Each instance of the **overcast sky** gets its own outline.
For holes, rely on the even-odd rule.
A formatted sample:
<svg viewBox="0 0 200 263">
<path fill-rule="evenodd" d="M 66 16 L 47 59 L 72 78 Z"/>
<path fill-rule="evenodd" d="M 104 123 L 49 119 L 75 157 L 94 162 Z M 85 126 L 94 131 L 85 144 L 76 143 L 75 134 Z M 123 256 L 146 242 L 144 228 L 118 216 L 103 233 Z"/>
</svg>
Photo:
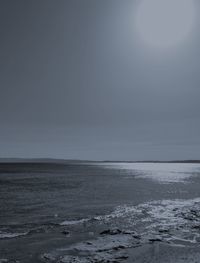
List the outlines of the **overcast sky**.
<svg viewBox="0 0 200 263">
<path fill-rule="evenodd" d="M 134 18 L 138 5 L 139 0 L 28 0 L 1 0 L 0 5 L 0 147 L 0 157 L 42 157 L 88 159 L 103 160 L 139 160 L 152 159 L 161 160 L 184 159 L 200 159 L 200 22 L 197 14 L 194 31 L 186 41 L 177 47 L 158 51 L 149 48 L 139 41 L 134 23 Z M 196 0 L 196 12 L 200 11 L 199 4 Z"/>
</svg>

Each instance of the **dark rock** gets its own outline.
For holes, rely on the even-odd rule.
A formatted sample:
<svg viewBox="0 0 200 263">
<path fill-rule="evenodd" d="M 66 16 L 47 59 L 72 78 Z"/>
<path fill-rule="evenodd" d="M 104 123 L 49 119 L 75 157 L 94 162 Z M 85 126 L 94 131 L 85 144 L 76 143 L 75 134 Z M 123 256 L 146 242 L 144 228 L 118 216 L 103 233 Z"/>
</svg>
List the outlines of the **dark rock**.
<svg viewBox="0 0 200 263">
<path fill-rule="evenodd" d="M 116 258 L 116 259 L 121 260 L 129 259 L 128 258 L 128 256 L 127 255 L 123 255 L 121 256 Z"/>
<path fill-rule="evenodd" d="M 141 237 L 136 231 L 128 230 L 124 230 L 120 232 L 125 235 L 130 235 L 135 238 L 138 239 L 142 238 Z"/>
<path fill-rule="evenodd" d="M 194 229 L 199 229 L 200 231 L 200 225 L 195 225 L 191 227 Z"/>
<path fill-rule="evenodd" d="M 64 230 L 63 229 L 62 234 L 65 235 L 69 236 L 70 234 L 70 232 L 66 230 Z"/>
<path fill-rule="evenodd" d="M 197 217 L 198 216 L 198 212 L 195 210 L 191 209 L 190 211 L 193 215 Z"/>
<path fill-rule="evenodd" d="M 152 242 L 162 242 L 162 239 L 158 238 L 150 238 L 149 241 Z"/>
<path fill-rule="evenodd" d="M 183 218 L 190 221 L 194 221 L 196 219 L 194 218 L 193 217 L 188 215 L 189 216 L 184 216 Z"/>
<path fill-rule="evenodd" d="M 167 229 L 159 229 L 158 232 L 161 233 L 169 233 L 169 230 Z"/>
<path fill-rule="evenodd" d="M 133 237 L 133 238 L 137 239 L 141 239 L 141 236 L 137 234 L 132 235 Z"/>
<path fill-rule="evenodd" d="M 105 230 L 100 233 L 100 235 L 115 235 L 120 234 L 123 232 L 119 229 L 107 229 L 109 230 Z"/>
<path fill-rule="evenodd" d="M 52 254 L 48 253 L 44 253 L 41 257 L 43 259 L 46 261 L 46 260 L 50 261 L 54 261 L 55 259 L 55 258 Z"/>
<path fill-rule="evenodd" d="M 136 235 L 138 234 L 134 231 L 129 230 L 125 230 L 121 232 L 124 234 L 131 235 Z"/>
<path fill-rule="evenodd" d="M 113 247 L 113 250 L 125 249 L 126 247 L 122 245 L 120 245 L 116 247 Z"/>
</svg>

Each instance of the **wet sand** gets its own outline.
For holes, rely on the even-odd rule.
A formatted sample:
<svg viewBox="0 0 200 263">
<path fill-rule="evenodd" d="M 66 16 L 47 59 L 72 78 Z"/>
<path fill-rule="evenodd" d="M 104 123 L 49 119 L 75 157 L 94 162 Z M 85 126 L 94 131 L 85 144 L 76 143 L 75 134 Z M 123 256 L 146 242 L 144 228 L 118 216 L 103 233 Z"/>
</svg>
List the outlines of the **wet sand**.
<svg viewBox="0 0 200 263">
<path fill-rule="evenodd" d="M 145 245 L 141 247 L 127 250 L 128 257 L 129 258 L 123 262 L 126 263 L 130 263 L 134 262 L 141 263 L 193 263 L 198 263 L 200 259 L 200 249 L 199 245 L 198 245 L 194 247 L 185 247 L 173 246 L 166 244 L 154 243 L 156 244 L 149 245 Z"/>
</svg>

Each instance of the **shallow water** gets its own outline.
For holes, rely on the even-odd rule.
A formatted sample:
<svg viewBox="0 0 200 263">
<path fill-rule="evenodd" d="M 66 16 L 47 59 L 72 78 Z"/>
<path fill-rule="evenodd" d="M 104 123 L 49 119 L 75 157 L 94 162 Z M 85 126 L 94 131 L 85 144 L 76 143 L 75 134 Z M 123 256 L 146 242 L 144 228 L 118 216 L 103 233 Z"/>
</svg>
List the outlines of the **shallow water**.
<svg viewBox="0 0 200 263">
<path fill-rule="evenodd" d="M 67 163 L 35 164 L 31 163 L 17 164 L 0 164 L 0 259 L 18 260 L 22 262 L 58 262 L 58 258 L 70 256 L 74 250 L 78 251 L 77 246 L 84 249 L 81 253 L 92 250 L 96 252 L 98 247 L 106 248 L 116 243 L 120 246 L 130 247 L 139 243 L 144 244 L 156 238 L 173 245 L 186 246 L 196 245 L 200 239 L 199 233 L 200 217 L 198 213 L 200 206 L 200 164 L 163 164 L 97 163 L 79 163 L 69 162 Z M 113 236 L 107 235 L 101 237 L 100 232 L 106 229 L 117 229 L 121 231 L 118 235 Z M 141 240 L 132 239 L 132 231 L 136 231 Z M 93 240 L 91 245 L 85 245 L 89 240 Z M 99 257 L 109 257 L 102 253 Z M 49 256 L 44 257 L 45 253 Z"/>
</svg>

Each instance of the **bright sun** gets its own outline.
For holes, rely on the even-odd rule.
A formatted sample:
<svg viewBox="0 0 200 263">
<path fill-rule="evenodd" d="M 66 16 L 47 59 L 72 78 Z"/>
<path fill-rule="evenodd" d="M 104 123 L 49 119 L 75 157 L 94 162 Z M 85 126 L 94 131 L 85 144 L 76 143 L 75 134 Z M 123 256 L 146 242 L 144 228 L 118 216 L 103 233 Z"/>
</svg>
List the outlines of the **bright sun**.
<svg viewBox="0 0 200 263">
<path fill-rule="evenodd" d="M 141 2 L 138 7 L 136 15 L 136 26 L 139 33 L 144 42 L 157 47 L 164 48 L 172 46 L 177 44 L 184 40 L 189 34 L 192 29 L 194 23 L 195 11 L 193 0 L 140 0 Z"/>
</svg>

